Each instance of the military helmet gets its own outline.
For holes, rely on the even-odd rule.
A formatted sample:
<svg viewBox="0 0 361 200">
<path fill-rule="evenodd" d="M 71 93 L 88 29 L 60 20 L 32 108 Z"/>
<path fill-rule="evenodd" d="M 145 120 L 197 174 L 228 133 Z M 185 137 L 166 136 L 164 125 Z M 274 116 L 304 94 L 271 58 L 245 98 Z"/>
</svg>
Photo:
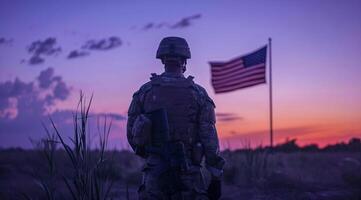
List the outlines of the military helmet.
<svg viewBox="0 0 361 200">
<path fill-rule="evenodd" d="M 186 59 L 190 59 L 191 57 L 190 49 L 189 48 L 188 44 L 184 38 L 178 37 L 166 37 L 162 39 L 159 45 L 156 56 L 157 59 L 161 59 L 165 56 L 180 56 L 185 58 Z"/>
</svg>

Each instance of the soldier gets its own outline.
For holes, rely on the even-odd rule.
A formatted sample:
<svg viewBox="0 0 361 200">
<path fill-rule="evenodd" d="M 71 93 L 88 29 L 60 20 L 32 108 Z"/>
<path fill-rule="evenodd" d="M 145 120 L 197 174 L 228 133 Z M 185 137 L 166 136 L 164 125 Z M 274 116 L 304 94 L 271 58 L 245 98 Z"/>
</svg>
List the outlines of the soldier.
<svg viewBox="0 0 361 200">
<path fill-rule="evenodd" d="M 143 85 L 134 95 L 128 111 L 127 134 L 128 141 L 134 151 L 146 160 L 143 172 L 143 180 L 139 190 L 139 199 L 155 199 L 159 200 L 166 199 L 219 199 L 221 194 L 221 178 L 225 161 L 220 155 L 218 138 L 215 126 L 215 105 L 204 88 L 194 83 L 192 76 L 185 78 L 183 74 L 186 70 L 187 59 L 191 58 L 190 50 L 185 39 L 178 37 L 166 37 L 160 43 L 156 56 L 164 65 L 166 71 L 159 75 L 152 74 L 151 80 Z M 203 162 L 212 176 L 208 189 L 205 184 L 201 170 Z"/>
</svg>

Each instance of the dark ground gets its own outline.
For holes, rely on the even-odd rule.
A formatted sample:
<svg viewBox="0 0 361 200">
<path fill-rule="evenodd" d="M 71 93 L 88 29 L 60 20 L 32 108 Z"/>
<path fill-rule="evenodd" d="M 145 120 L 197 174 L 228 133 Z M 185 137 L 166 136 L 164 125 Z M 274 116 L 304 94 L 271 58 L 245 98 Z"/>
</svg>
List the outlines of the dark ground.
<svg viewBox="0 0 361 200">
<path fill-rule="evenodd" d="M 276 153 L 272 154 L 252 151 L 240 152 L 225 151 L 223 154 L 227 161 L 223 181 L 223 199 L 270 200 L 339 200 L 361 200 L 361 154 L 357 152 L 308 152 Z M 39 183 L 39 177 L 44 177 L 47 172 L 46 165 L 40 153 L 34 150 L 26 150 L 13 149 L 0 151 L 0 200 L 17 199 L 25 199 L 22 194 L 30 195 L 34 199 L 44 199 L 43 192 Z M 141 180 L 140 171 L 143 161 L 130 152 L 118 150 L 115 154 L 115 165 L 112 170 L 108 171 L 115 182 L 111 194 L 114 199 L 126 199 L 127 184 L 129 199 L 137 199 L 136 189 Z M 64 151 L 58 150 L 56 154 L 56 171 L 58 175 L 55 178 L 57 199 L 69 199 L 68 192 L 62 179 L 62 175 L 67 176 L 71 173 L 70 164 Z"/>
</svg>

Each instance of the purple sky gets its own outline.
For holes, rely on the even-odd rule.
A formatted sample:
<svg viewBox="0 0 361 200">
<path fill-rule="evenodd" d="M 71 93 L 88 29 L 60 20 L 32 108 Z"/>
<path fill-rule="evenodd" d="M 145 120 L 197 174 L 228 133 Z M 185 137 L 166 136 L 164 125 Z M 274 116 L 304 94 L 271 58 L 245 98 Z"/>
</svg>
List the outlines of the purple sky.
<svg viewBox="0 0 361 200">
<path fill-rule="evenodd" d="M 62 1 L 57 3 L 46 1 L 0 1 L 0 138 L 0 146 L 29 146 L 28 137 L 39 138 L 43 133 L 39 122 L 47 115 L 61 115 L 60 119 L 66 118 L 76 106 L 79 90 L 83 90 L 87 95 L 94 93 L 93 115 L 112 113 L 118 116 L 112 134 L 112 145 L 119 147 L 124 146 L 124 125 L 126 121 L 122 117 L 126 112 L 133 92 L 149 79 L 150 73 L 154 72 L 161 73 L 163 69 L 160 62 L 155 59 L 155 52 L 160 40 L 166 36 L 180 36 L 186 38 L 192 51 L 192 58 L 188 63 L 186 75 L 194 75 L 196 82 L 204 86 L 217 105 L 216 113 L 237 116 L 232 120 L 218 120 L 219 135 L 224 139 L 231 139 L 236 147 L 239 140 L 249 139 L 257 143 L 267 144 L 268 113 L 267 84 L 222 95 L 215 95 L 210 84 L 209 61 L 224 61 L 257 49 L 267 43 L 268 36 L 273 38 L 274 98 L 276 141 L 282 141 L 287 137 L 292 138 L 296 137 L 303 144 L 316 142 L 322 144 L 344 140 L 361 135 L 361 44 L 361 0 L 328 0 L 312 1 L 171 1 L 131 1 L 98 3 Z M 67 59 L 72 51 L 75 58 Z M 41 87 L 47 80 L 49 87 Z M 43 79 L 38 78 L 43 71 Z M 46 99 L 47 93 L 52 95 Z M 68 125 L 63 125 L 65 131 Z M 38 64 L 30 64 L 42 61 Z"/>
</svg>

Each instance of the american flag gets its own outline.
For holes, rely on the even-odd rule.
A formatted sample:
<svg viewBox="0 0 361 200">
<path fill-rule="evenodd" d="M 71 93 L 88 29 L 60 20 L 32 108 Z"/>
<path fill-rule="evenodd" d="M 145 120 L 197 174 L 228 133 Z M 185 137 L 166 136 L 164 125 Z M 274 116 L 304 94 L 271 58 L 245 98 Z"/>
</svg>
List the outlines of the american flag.
<svg viewBox="0 0 361 200">
<path fill-rule="evenodd" d="M 232 91 L 264 83 L 266 83 L 266 65 L 267 45 L 253 52 L 243 56 L 238 57 L 227 62 L 209 62 L 211 66 L 212 83 L 215 93 L 223 93 Z"/>
</svg>

